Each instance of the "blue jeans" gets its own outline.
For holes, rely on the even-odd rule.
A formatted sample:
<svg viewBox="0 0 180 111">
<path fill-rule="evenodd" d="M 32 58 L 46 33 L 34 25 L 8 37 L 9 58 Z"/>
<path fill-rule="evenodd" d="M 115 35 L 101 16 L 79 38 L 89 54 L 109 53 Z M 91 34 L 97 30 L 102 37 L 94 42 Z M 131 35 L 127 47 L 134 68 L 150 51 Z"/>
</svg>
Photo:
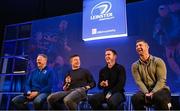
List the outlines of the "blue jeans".
<svg viewBox="0 0 180 111">
<path fill-rule="evenodd" d="M 32 100 L 27 99 L 27 97 L 23 95 L 19 95 L 15 97 L 12 99 L 12 103 L 16 109 L 23 110 L 29 109 L 27 107 L 28 102 L 29 102 L 33 101 L 34 109 L 39 110 L 43 108 L 43 105 L 47 98 L 49 94 L 47 93 L 42 93 L 40 94 Z"/>
<path fill-rule="evenodd" d="M 76 110 L 78 108 L 78 104 L 79 102 L 87 97 L 86 92 L 87 91 L 83 88 L 75 88 L 77 89 L 73 89 L 68 91 L 62 91 L 54 93 L 52 93 L 52 94 L 48 96 L 47 100 L 48 104 L 51 109 L 59 109 L 63 110 L 61 109 Z M 64 107 L 63 105 L 65 105 L 65 109 Z"/>
</svg>

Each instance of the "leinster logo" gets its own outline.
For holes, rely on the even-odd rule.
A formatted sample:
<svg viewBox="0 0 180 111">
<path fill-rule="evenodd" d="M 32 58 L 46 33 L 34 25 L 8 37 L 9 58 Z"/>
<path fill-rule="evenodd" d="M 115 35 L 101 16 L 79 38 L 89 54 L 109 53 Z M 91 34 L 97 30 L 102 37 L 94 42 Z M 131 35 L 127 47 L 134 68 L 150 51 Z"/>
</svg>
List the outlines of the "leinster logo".
<svg viewBox="0 0 180 111">
<path fill-rule="evenodd" d="M 42 73 L 45 74 L 47 73 L 47 70 L 43 70 Z"/>
<path fill-rule="evenodd" d="M 93 7 L 91 11 L 91 15 L 90 19 L 93 20 L 103 20 L 110 19 L 114 18 L 112 13 L 111 12 L 112 5 L 111 2 L 107 1 L 102 1 L 104 2 L 101 2 L 97 4 Z"/>
<path fill-rule="evenodd" d="M 103 2 L 98 3 L 100 4 L 95 5 L 91 11 L 91 15 L 97 15 L 104 14 L 108 13 L 111 9 L 112 5 L 111 2 L 107 1 L 103 1 Z"/>
</svg>

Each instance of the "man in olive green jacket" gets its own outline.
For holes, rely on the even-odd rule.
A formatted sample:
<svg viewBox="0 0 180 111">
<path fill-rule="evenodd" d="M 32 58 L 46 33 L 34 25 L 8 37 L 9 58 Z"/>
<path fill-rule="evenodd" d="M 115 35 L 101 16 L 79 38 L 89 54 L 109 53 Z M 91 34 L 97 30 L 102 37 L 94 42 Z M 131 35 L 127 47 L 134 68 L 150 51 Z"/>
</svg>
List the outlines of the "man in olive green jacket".
<svg viewBox="0 0 180 111">
<path fill-rule="evenodd" d="M 149 46 L 147 42 L 143 40 L 138 40 L 136 43 L 136 50 L 139 55 L 139 60 L 138 60 L 132 64 L 132 73 L 136 83 L 138 86 L 140 90 L 140 91 L 133 95 L 132 100 L 133 108 L 136 110 L 144 110 L 145 108 L 144 106 L 150 105 L 154 105 L 156 110 L 168 110 L 171 106 L 170 100 L 171 96 L 169 87 L 167 86 L 166 85 L 166 74 L 167 72 L 166 67 L 164 61 L 160 58 L 153 56 L 149 54 Z"/>
</svg>

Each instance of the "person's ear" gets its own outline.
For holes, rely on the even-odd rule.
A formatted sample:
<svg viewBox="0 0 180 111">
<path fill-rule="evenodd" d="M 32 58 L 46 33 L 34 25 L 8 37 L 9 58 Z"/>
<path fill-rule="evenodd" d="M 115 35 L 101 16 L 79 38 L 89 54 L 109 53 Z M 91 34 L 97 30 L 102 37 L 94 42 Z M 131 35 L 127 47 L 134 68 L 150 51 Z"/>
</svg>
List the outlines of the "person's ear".
<svg viewBox="0 0 180 111">
<path fill-rule="evenodd" d="M 113 55 L 115 56 L 115 59 L 117 59 L 117 55 Z"/>
<path fill-rule="evenodd" d="M 149 50 L 149 45 L 147 43 L 147 47 Z"/>
</svg>

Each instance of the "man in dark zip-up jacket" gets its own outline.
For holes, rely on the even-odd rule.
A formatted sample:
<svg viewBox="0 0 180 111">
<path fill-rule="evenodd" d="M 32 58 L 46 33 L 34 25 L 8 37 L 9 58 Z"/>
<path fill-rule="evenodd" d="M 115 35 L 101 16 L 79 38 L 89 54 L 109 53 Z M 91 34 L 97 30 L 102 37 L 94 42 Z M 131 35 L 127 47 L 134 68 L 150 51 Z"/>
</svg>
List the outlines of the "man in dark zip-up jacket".
<svg viewBox="0 0 180 111">
<path fill-rule="evenodd" d="M 94 96 L 89 97 L 89 102 L 91 105 L 93 109 L 98 110 L 103 110 L 102 104 L 106 102 L 107 102 L 108 106 L 110 110 L 114 110 L 118 109 L 118 104 L 119 106 L 121 102 L 125 101 L 124 88 L 126 79 L 126 75 L 125 68 L 121 65 L 116 62 L 117 54 L 115 50 L 107 48 L 105 52 L 105 58 L 107 65 L 103 68 L 100 70 L 99 74 L 99 78 L 98 87 L 104 91 L 99 93 L 92 95 Z"/>
<path fill-rule="evenodd" d="M 87 94 L 86 94 L 88 90 L 94 88 L 96 84 L 92 75 L 89 70 L 80 67 L 80 59 L 79 55 L 73 55 L 70 57 L 70 61 L 72 68 L 72 70 L 67 74 L 65 78 L 64 83 L 63 90 L 65 91 L 60 91 L 52 94 L 48 96 L 48 99 L 47 99 L 49 107 L 56 110 L 58 109 L 63 110 L 64 108 L 63 106 L 65 105 L 65 109 L 72 110 L 77 110 L 79 102 L 87 97 Z"/>
</svg>

